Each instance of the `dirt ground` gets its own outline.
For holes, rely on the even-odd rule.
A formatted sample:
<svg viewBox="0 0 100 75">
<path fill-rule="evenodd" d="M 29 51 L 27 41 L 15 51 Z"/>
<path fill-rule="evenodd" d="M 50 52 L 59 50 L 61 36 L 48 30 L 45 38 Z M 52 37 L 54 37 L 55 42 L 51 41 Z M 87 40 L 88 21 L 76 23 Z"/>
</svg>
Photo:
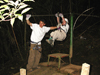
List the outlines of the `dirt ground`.
<svg viewBox="0 0 100 75">
<path fill-rule="evenodd" d="M 85 39 L 80 39 L 79 37 L 74 39 L 73 40 L 73 56 L 71 60 L 72 60 L 71 63 L 77 65 L 83 65 L 81 64 L 86 63 L 90 64 L 90 74 L 88 75 L 99 75 L 100 66 L 99 61 L 100 63 L 100 40 L 99 38 L 94 36 L 95 37 L 93 37 L 89 35 L 88 36 L 86 35 L 83 36 L 87 38 Z M 26 67 L 27 62 L 28 54 L 29 49 L 28 51 L 27 49 L 26 54 L 24 54 L 24 58 L 25 56 L 24 60 L 21 60 L 21 59 L 18 53 L 17 57 L 13 57 L 13 59 L 9 60 L 6 62 L 4 63 L 6 64 L 1 65 L 0 71 L 0 75 L 12 75 L 20 71 L 18 70 L 23 67 L 23 68 L 27 68 Z M 56 53 L 60 52 L 58 53 L 69 53 L 70 46 L 69 42 L 70 44 L 69 36 L 67 39 L 61 42 L 57 42 L 56 40 L 54 47 L 52 47 L 46 42 L 45 41 L 46 38 L 44 38 L 42 46 L 43 50 L 42 51 L 42 56 L 40 62 L 47 62 L 48 56 L 48 54 Z M 64 62 L 66 62 L 68 65 L 69 61 L 69 58 L 67 57 L 68 58 L 63 58 Z M 49 60 L 54 61 L 59 61 L 52 58 Z"/>
</svg>

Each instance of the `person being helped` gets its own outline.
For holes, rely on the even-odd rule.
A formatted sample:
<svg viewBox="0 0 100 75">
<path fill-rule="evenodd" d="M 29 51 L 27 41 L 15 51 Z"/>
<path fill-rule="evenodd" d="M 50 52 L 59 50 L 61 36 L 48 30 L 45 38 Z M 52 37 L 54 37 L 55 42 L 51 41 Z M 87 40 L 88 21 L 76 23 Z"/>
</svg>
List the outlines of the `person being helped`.
<svg viewBox="0 0 100 75">
<path fill-rule="evenodd" d="M 52 46 L 54 46 L 54 44 L 55 40 L 59 41 L 63 41 L 67 36 L 67 33 L 69 29 L 68 19 L 66 17 L 65 19 L 62 13 L 58 14 L 58 13 L 54 15 L 58 18 L 57 19 L 58 24 L 57 27 L 58 29 L 50 33 L 50 38 L 45 40 Z M 59 17 L 63 18 L 62 19 L 62 25 L 60 22 Z"/>
<path fill-rule="evenodd" d="M 31 43 L 29 52 L 28 63 L 26 67 L 27 71 L 28 72 L 32 71 L 34 68 L 41 68 L 39 67 L 38 67 L 39 61 L 40 61 L 42 48 L 41 47 L 41 42 L 46 33 L 50 30 L 56 29 L 57 27 L 58 26 L 52 27 L 46 27 L 45 24 L 46 26 L 45 20 L 40 20 L 39 24 L 35 23 L 31 23 L 29 20 L 29 18 L 32 16 L 28 14 L 26 16 L 26 21 L 28 25 L 29 25 L 32 30 L 31 37 L 30 36 Z"/>
</svg>

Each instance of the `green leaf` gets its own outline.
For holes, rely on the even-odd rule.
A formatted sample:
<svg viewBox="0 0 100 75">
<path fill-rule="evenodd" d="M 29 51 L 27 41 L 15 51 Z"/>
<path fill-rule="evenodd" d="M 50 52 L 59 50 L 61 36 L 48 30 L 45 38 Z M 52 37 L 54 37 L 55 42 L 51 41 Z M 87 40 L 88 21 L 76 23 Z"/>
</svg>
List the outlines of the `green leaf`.
<svg viewBox="0 0 100 75">
<path fill-rule="evenodd" d="M 26 3 L 21 3 L 18 5 L 24 5 Z"/>
<path fill-rule="evenodd" d="M 36 2 L 33 0 L 23 0 L 26 1 L 31 1 Z"/>
<path fill-rule="evenodd" d="M 8 5 L 10 5 L 14 6 L 15 5 L 14 1 L 9 1 Z"/>
<path fill-rule="evenodd" d="M 1 20 L 2 19 L 2 15 L 0 15 Z"/>
<path fill-rule="evenodd" d="M 22 5 L 17 9 L 20 10 L 28 6 L 27 4 L 24 4 Z"/>
<path fill-rule="evenodd" d="M 15 3 L 16 7 L 19 3 L 19 1 L 16 1 Z"/>
<path fill-rule="evenodd" d="M 4 13 L 3 16 L 9 15 L 9 13 Z"/>
<path fill-rule="evenodd" d="M 31 9 L 33 8 L 27 8 L 25 9 L 20 13 L 23 14 L 30 10 Z"/>
<path fill-rule="evenodd" d="M 12 18 L 10 22 L 10 23 L 12 26 L 12 28 L 15 21 L 15 18 Z"/>
<path fill-rule="evenodd" d="M 3 0 L 6 2 L 8 2 L 8 0 Z"/>
<path fill-rule="evenodd" d="M 3 12 L 5 11 L 1 11 L 1 14 L 5 13 Z"/>
<path fill-rule="evenodd" d="M 0 11 L 1 12 L 2 12 L 8 9 L 3 9 L 1 10 Z"/>
<path fill-rule="evenodd" d="M 19 20 L 23 21 L 23 15 L 21 14 L 15 14 L 15 16 L 17 16 Z"/>
<path fill-rule="evenodd" d="M 0 17 L 3 21 L 4 19 L 4 18 L 1 14 Z"/>
<path fill-rule="evenodd" d="M 2 1 L 0 1 L 0 3 L 5 3 Z"/>
<path fill-rule="evenodd" d="M 22 16 L 18 16 L 18 18 L 19 20 L 23 21 L 23 14 Z"/>
<path fill-rule="evenodd" d="M 9 9 L 9 6 L 7 5 L 3 5 L 1 6 L 0 7 L 1 8 Z"/>
</svg>

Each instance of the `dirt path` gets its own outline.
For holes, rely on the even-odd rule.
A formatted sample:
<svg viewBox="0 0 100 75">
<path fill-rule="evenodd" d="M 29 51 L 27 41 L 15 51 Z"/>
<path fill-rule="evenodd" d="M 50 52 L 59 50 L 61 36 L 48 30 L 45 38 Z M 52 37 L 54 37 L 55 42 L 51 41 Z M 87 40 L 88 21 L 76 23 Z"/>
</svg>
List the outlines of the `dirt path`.
<svg viewBox="0 0 100 75">
<path fill-rule="evenodd" d="M 65 74 L 60 73 L 57 69 L 56 69 L 52 67 L 46 67 L 42 66 L 40 69 L 36 69 L 33 71 L 26 74 L 29 75 L 67 75 Z M 21 75 L 19 73 L 15 73 L 17 74 L 13 74 L 16 75 Z"/>
</svg>

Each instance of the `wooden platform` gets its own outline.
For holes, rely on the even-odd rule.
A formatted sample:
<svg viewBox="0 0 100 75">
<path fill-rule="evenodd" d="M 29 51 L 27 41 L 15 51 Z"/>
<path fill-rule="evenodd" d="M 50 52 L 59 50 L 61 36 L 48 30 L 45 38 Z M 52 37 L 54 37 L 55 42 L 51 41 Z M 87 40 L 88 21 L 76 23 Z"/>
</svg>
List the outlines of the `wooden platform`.
<svg viewBox="0 0 100 75">
<path fill-rule="evenodd" d="M 70 64 L 69 65 L 63 66 L 60 70 L 61 73 L 66 73 L 66 72 L 72 75 L 80 75 L 81 71 L 81 69 L 82 67 L 78 65 Z"/>
<path fill-rule="evenodd" d="M 58 58 L 58 69 L 60 69 L 61 62 L 61 58 L 66 57 L 70 56 L 68 55 L 70 54 L 58 53 L 52 53 L 54 54 L 49 54 L 48 57 L 48 61 L 47 66 L 49 66 L 50 57 Z"/>
<path fill-rule="evenodd" d="M 59 58 L 59 57 L 63 58 L 64 57 L 68 57 L 69 55 L 70 54 L 59 53 L 55 53 L 53 54 L 49 54 L 50 57 Z"/>
</svg>

